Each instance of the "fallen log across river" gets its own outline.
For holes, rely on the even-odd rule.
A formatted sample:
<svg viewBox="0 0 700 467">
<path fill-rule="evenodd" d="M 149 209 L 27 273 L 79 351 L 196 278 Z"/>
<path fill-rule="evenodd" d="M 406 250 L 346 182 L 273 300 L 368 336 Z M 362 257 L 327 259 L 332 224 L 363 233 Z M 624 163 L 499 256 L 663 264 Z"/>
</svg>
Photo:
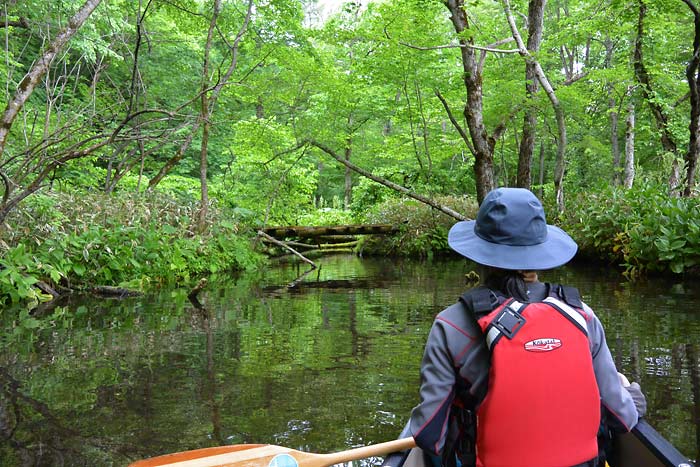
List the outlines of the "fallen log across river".
<svg viewBox="0 0 700 467">
<path fill-rule="evenodd" d="M 365 235 L 388 234 L 394 233 L 398 230 L 397 226 L 389 224 L 358 224 L 354 225 L 322 226 L 295 226 L 269 227 L 260 229 L 265 233 L 278 239 L 293 237 L 304 238 L 344 235 Z"/>
</svg>

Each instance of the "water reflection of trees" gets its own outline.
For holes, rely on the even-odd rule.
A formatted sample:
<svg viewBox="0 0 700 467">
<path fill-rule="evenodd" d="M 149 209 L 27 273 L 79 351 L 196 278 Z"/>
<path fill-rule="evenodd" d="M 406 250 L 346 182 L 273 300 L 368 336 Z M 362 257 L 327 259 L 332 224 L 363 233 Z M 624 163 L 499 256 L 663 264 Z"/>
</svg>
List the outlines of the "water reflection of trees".
<svg viewBox="0 0 700 467">
<path fill-rule="evenodd" d="M 700 361 L 699 357 L 700 349 L 700 344 L 686 344 L 687 350 L 686 352 L 689 358 L 690 373 L 692 385 L 693 403 L 693 412 L 692 419 L 695 425 L 696 439 L 696 450 L 694 458 L 696 462 L 700 462 Z"/>
<path fill-rule="evenodd" d="M 321 452 L 349 445 L 377 442 L 396 436 L 416 401 L 421 348 L 434 313 L 459 295 L 464 275 L 458 268 L 447 278 L 448 267 L 411 269 L 407 264 L 384 265 L 390 269 L 359 274 L 330 272 L 268 277 L 269 289 L 260 281 L 241 282 L 218 288 L 208 285 L 203 307 L 190 306 L 184 294 L 179 303 L 171 295 L 147 309 L 137 301 L 117 307 L 89 307 L 90 324 L 76 321 L 75 307 L 70 309 L 71 327 L 42 335 L 22 356 L 0 361 L 9 368 L 0 374 L 0 465 L 125 465 L 130 460 L 172 451 L 232 443 L 265 442 Z M 649 399 L 649 421 L 692 459 L 700 449 L 699 377 L 698 358 L 697 327 L 689 313 L 672 315 L 658 306 L 660 296 L 665 300 L 674 298 L 632 287 L 578 284 L 587 275 L 551 279 L 572 284 L 588 292 L 585 298 L 603 320 L 617 365 L 633 379 L 640 381 Z M 98 376 L 105 369 L 113 372 L 108 378 Z M 456 289 L 444 289 L 453 282 Z"/>
<path fill-rule="evenodd" d="M 98 450 L 106 442 L 84 436 L 78 431 L 65 425 L 46 404 L 26 395 L 21 383 L 11 375 L 6 368 L 0 368 L 0 435 L 5 445 L 0 445 L 0 459 L 4 459 L 3 465 L 32 466 L 55 465 L 87 465 L 91 463 L 84 456 L 86 444 Z"/>
</svg>

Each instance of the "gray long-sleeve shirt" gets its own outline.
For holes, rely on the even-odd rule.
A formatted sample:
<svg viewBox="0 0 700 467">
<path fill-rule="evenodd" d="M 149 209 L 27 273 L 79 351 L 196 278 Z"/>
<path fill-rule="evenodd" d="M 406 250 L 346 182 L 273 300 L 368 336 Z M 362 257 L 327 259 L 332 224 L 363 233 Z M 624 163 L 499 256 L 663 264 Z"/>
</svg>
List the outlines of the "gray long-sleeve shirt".
<svg viewBox="0 0 700 467">
<path fill-rule="evenodd" d="M 462 403 L 468 407 L 476 408 L 486 394 L 489 368 L 489 353 L 484 341 L 483 334 L 473 317 L 469 316 L 463 303 L 455 303 L 439 313 L 434 321 L 426 343 L 421 369 L 420 403 L 413 410 L 404 434 L 413 436 L 420 448 L 434 454 L 441 454 L 446 440 L 450 411 L 458 392 Z M 591 308 L 583 304 L 583 315 L 586 321 L 594 371 L 602 403 L 614 417 L 609 422 L 613 430 L 620 432 L 629 431 L 638 422 L 638 413 L 631 396 L 621 385 L 617 371 L 605 339 L 604 331 L 601 323 Z M 531 301 L 540 301 L 546 297 L 550 288 L 545 284 L 537 282 L 528 285 Z"/>
</svg>

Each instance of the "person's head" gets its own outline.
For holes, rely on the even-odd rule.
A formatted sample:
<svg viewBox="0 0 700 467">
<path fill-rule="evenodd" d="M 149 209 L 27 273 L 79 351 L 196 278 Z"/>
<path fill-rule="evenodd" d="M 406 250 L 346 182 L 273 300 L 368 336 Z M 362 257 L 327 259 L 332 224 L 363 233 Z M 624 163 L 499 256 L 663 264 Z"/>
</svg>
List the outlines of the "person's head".
<svg viewBox="0 0 700 467">
<path fill-rule="evenodd" d="M 476 220 L 458 222 L 449 230 L 448 243 L 453 250 L 492 271 L 500 271 L 499 276 L 516 275 L 523 271 L 547 270 L 563 265 L 573 258 L 577 250 L 577 245 L 569 235 L 558 227 L 547 224 L 543 207 L 535 195 L 528 190 L 520 188 L 498 188 L 488 193 L 478 211 Z"/>
</svg>

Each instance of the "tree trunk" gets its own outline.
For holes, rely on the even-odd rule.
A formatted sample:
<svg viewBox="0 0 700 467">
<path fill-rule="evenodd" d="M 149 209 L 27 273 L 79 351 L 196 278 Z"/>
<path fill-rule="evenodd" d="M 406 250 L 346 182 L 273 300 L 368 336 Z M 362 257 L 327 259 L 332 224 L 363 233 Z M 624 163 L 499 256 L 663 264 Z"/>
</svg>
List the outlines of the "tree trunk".
<svg viewBox="0 0 700 467">
<path fill-rule="evenodd" d="M 354 225 L 322 226 L 298 226 L 266 227 L 259 230 L 279 240 L 288 237 L 313 238 L 342 235 L 342 236 L 353 235 L 384 235 L 393 234 L 400 230 L 398 226 L 390 224 L 358 224 Z"/>
<path fill-rule="evenodd" d="M 209 114 L 206 121 L 209 121 L 216 102 L 222 90 L 228 83 L 233 73 L 237 68 L 240 43 L 249 25 L 253 8 L 253 0 L 248 0 L 246 15 L 243 23 L 235 39 L 230 45 L 227 43 L 231 57 L 231 61 L 225 73 L 219 77 L 217 83 L 210 92 L 208 98 L 208 110 Z M 194 123 L 189 133 L 174 156 L 166 162 L 155 177 L 149 180 L 148 189 L 153 189 L 179 162 L 183 158 L 200 126 L 204 122 L 198 117 Z"/>
<path fill-rule="evenodd" d="M 420 168 L 420 173 L 425 175 L 426 171 L 422 160 L 416 139 L 416 132 L 413 121 L 413 112 L 411 103 L 411 99 L 408 87 L 407 79 L 405 77 L 403 83 L 403 88 L 404 94 L 406 98 L 406 103 L 408 114 L 407 118 L 408 118 L 412 144 L 416 160 Z"/>
<path fill-rule="evenodd" d="M 609 115 L 610 121 L 610 136 L 612 163 L 612 182 L 615 187 L 621 183 L 621 166 L 618 132 L 619 120 L 619 116 L 617 108 L 617 103 L 614 94 L 614 87 L 613 83 L 608 83 L 607 86 Z M 614 48 L 614 42 L 607 36 L 604 42 L 606 52 L 603 67 L 609 69 L 612 63 Z"/>
<path fill-rule="evenodd" d="M 635 112 L 634 105 L 630 104 L 628 108 L 628 114 L 626 124 L 625 153 L 625 160 L 623 186 L 627 189 L 631 188 L 633 184 L 635 175 L 635 150 L 634 146 L 635 132 Z"/>
<path fill-rule="evenodd" d="M 617 107 L 615 99 L 611 96 L 609 100 L 610 132 L 610 137 L 611 145 L 613 177 L 612 180 L 614 186 L 620 185 L 620 174 L 621 170 L 620 163 L 620 153 L 618 137 L 618 128 L 619 116 L 617 112 Z"/>
<path fill-rule="evenodd" d="M 689 0 L 681 0 L 685 2 L 694 14 L 694 29 L 693 54 L 686 68 L 686 76 L 690 90 L 689 89 L 691 109 L 689 129 L 689 142 L 688 149 L 685 156 L 685 171 L 686 171 L 683 195 L 687 197 L 691 195 L 695 187 L 695 182 L 697 162 L 700 151 L 700 77 L 697 72 L 700 66 L 700 12 L 696 6 Z"/>
<path fill-rule="evenodd" d="M 150 190 L 159 184 L 162 180 L 179 162 L 183 158 L 196 134 L 198 132 L 201 121 L 197 118 L 192 127 L 182 143 L 173 157 L 172 157 L 164 164 L 156 175 L 148 181 L 148 189 Z"/>
<path fill-rule="evenodd" d="M 206 229 L 206 220 L 208 212 L 208 205 L 209 201 L 208 196 L 207 170 L 208 166 L 208 146 L 211 123 L 210 122 L 211 112 L 209 98 L 207 91 L 209 87 L 209 74 L 210 58 L 214 33 L 217 26 L 217 22 L 221 9 L 221 0 L 214 0 L 212 16 L 210 22 L 207 39 L 205 46 L 201 86 L 201 100 L 200 119 L 202 122 L 202 137 L 200 149 L 200 190 L 201 194 L 200 207 L 198 214 L 198 232 L 203 233 Z"/>
<path fill-rule="evenodd" d="M 432 176 L 432 160 L 429 143 L 429 128 L 424 109 L 423 101 L 420 86 L 416 79 L 415 83 L 418 105 L 418 109 L 422 125 L 422 134 L 423 146 L 427 164 L 427 167 L 425 175 L 426 183 L 429 184 Z"/>
<path fill-rule="evenodd" d="M 493 148 L 495 141 L 487 133 L 483 120 L 483 102 L 482 75 L 479 67 L 473 40 L 469 34 L 464 34 L 470 27 L 463 0 L 445 0 L 444 3 L 450 12 L 453 25 L 459 39 L 463 71 L 463 80 L 467 93 L 467 97 L 463 113 L 468 126 L 475 156 L 474 169 L 478 203 L 482 201 L 488 192 L 495 188 L 493 164 Z"/>
<path fill-rule="evenodd" d="M 563 180 L 565 173 L 565 151 L 567 143 L 567 138 L 565 120 L 563 110 L 560 105 L 558 99 L 551 101 L 555 111 L 556 122 L 557 121 L 559 137 L 557 141 L 557 155 L 555 164 L 554 179 L 556 203 L 560 213 L 564 211 L 565 207 Z"/>
<path fill-rule="evenodd" d="M 660 130 L 661 142 L 663 150 L 674 158 L 672 173 L 669 178 L 669 188 L 671 192 L 675 192 L 678 187 L 677 162 L 678 151 L 677 146 L 669 127 L 668 121 L 668 117 L 660 104 L 656 102 L 655 95 L 652 85 L 650 76 L 644 62 L 643 48 L 644 28 L 644 23 L 646 12 L 646 5 L 645 0 L 639 0 L 639 9 L 637 27 L 637 34 L 634 42 L 633 65 L 635 76 L 640 85 L 643 97 L 650 108 L 658 129 Z"/>
<path fill-rule="evenodd" d="M 565 207 L 564 202 L 563 179 L 565 171 L 565 155 L 567 140 L 565 117 L 562 107 L 554 91 L 538 61 L 532 57 L 525 46 L 516 25 L 510 9 L 509 0 L 502 0 L 503 7 L 514 39 L 515 39 L 520 55 L 524 57 L 527 62 L 533 64 L 533 68 L 535 75 L 548 97 L 554 110 L 558 128 L 557 153 L 554 176 L 555 192 L 556 201 L 559 212 L 563 212 Z"/>
<path fill-rule="evenodd" d="M 545 152 L 544 143 L 540 143 L 539 160 L 539 171 L 538 175 L 539 193 L 539 198 L 543 200 L 544 194 L 545 167 Z"/>
<path fill-rule="evenodd" d="M 348 210 L 352 201 L 352 170 L 347 166 L 345 167 L 344 182 L 344 209 Z M 350 162 L 352 154 L 352 146 L 353 140 L 352 136 L 349 136 L 346 141 L 346 146 L 344 152 L 344 157 L 347 162 Z"/>
<path fill-rule="evenodd" d="M 256 106 L 256 118 L 261 119 L 265 118 L 265 109 L 263 103 L 262 97 L 259 96 L 257 99 Z"/>
<path fill-rule="evenodd" d="M 531 183 L 531 169 L 535 144 L 537 121 L 537 112 L 532 103 L 533 99 L 539 88 L 535 72 L 534 64 L 526 62 L 526 91 L 527 99 L 531 102 L 526 107 L 523 124 L 523 133 L 519 151 L 518 168 L 516 184 L 518 187 L 530 189 Z M 542 36 L 544 9 L 547 0 L 530 0 L 528 8 L 528 34 L 527 49 L 532 54 L 539 52 Z"/>
</svg>

